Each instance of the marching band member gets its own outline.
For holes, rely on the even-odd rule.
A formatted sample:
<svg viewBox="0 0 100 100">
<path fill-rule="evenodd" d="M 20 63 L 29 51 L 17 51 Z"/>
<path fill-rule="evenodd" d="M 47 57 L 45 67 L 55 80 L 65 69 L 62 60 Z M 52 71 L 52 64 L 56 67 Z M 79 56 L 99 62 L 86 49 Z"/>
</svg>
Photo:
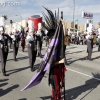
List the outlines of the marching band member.
<svg viewBox="0 0 100 100">
<path fill-rule="evenodd" d="M 11 27 L 10 29 L 9 27 L 8 34 L 11 38 L 12 32 Z M 12 48 L 12 43 L 9 41 L 10 46 L 9 47 L 11 50 Z"/>
<path fill-rule="evenodd" d="M 6 65 L 6 62 L 8 54 L 9 49 L 8 46 L 8 40 L 12 41 L 12 40 L 8 34 L 5 34 L 4 23 L 4 19 L 2 17 L 2 21 L 3 23 L 1 28 L 0 26 L 0 34 L 1 32 L 0 37 L 0 54 L 1 60 L 2 72 L 5 77 L 6 75 L 6 67 L 5 69 Z M 1 21 L 0 23 L 1 25 Z"/>
<path fill-rule="evenodd" d="M 100 29 L 98 29 L 99 34 L 98 37 L 98 51 L 100 51 Z"/>
<path fill-rule="evenodd" d="M 46 29 L 45 32 L 45 38 L 44 38 L 46 43 L 45 47 L 46 45 L 46 48 L 49 43 L 49 39 L 47 35 L 48 31 Z"/>
<path fill-rule="evenodd" d="M 34 24 L 33 26 L 34 23 L 30 20 L 28 21 L 29 33 L 26 38 L 28 43 L 28 48 L 29 62 L 31 70 L 32 71 L 34 71 L 36 69 L 33 67 L 36 59 L 37 51 L 37 37 L 35 33 Z"/>
<path fill-rule="evenodd" d="M 93 59 L 91 59 L 93 47 L 93 40 L 92 29 L 90 28 L 88 28 L 88 35 L 86 37 L 87 50 L 88 55 L 86 59 L 89 59 L 91 61 Z"/>
<path fill-rule="evenodd" d="M 19 45 L 20 38 L 19 37 L 15 29 L 13 31 L 13 35 L 11 35 L 12 41 L 12 45 L 13 51 L 14 61 L 17 61 L 16 57 L 18 53 Z"/>
<path fill-rule="evenodd" d="M 37 36 L 37 47 L 38 51 L 37 49 L 38 53 L 37 51 L 38 55 L 38 56 L 42 57 L 41 51 L 42 47 L 43 38 L 44 34 L 44 30 L 43 32 L 41 23 L 38 23 L 38 30 L 36 34 Z"/>
<path fill-rule="evenodd" d="M 24 53 L 25 45 L 25 34 L 24 29 L 21 29 L 21 31 L 20 35 L 21 41 L 22 50 Z"/>
</svg>

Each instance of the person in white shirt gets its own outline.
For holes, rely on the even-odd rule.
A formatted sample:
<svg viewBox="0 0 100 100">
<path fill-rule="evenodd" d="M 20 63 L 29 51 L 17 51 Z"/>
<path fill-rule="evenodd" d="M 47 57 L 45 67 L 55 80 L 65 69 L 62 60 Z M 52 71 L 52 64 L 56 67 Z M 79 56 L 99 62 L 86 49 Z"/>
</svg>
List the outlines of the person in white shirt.
<svg viewBox="0 0 100 100">
<path fill-rule="evenodd" d="M 0 34 L 1 32 L 0 37 L 0 54 L 1 62 L 2 72 L 5 77 L 6 75 L 6 63 L 8 55 L 9 48 L 8 47 L 8 43 L 9 39 L 12 43 L 12 41 L 11 37 L 7 34 L 5 34 L 5 30 L 4 27 L 0 27 Z"/>
<path fill-rule="evenodd" d="M 13 33 L 11 36 L 12 40 L 12 45 L 13 51 L 14 61 L 17 61 L 16 55 L 17 57 L 19 46 L 20 38 L 17 33 L 15 29 L 14 28 Z"/>
<path fill-rule="evenodd" d="M 42 56 L 41 51 L 42 49 L 43 37 L 45 33 L 44 32 L 42 29 L 42 24 L 40 23 L 38 23 L 38 29 L 36 34 L 37 36 L 37 53 L 39 57 L 40 55 L 40 59 Z"/>
<path fill-rule="evenodd" d="M 28 22 L 29 32 L 26 38 L 26 39 L 28 43 L 28 50 L 29 62 L 31 70 L 31 71 L 35 71 L 34 63 L 35 63 L 37 52 L 37 37 L 35 33 L 34 24 L 32 21 L 33 20 L 29 20 Z"/>
</svg>

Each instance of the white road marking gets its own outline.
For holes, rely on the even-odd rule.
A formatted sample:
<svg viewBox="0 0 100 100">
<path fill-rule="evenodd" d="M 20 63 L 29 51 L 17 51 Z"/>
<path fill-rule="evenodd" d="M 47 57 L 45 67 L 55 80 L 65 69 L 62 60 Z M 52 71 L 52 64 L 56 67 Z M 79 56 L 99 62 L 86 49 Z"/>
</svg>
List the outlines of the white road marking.
<svg viewBox="0 0 100 100">
<path fill-rule="evenodd" d="M 67 70 L 80 74 L 88 77 L 93 78 L 99 81 L 100 81 L 100 79 L 86 74 L 73 70 L 69 68 L 67 68 Z M 27 56 L 29 55 L 21 52 L 18 52 L 24 55 L 28 55 Z M 43 59 L 37 58 L 35 58 L 41 61 Z"/>
<path fill-rule="evenodd" d="M 67 68 L 67 70 L 80 74 L 88 77 L 93 78 L 99 81 L 100 81 L 100 79 L 86 74 L 80 72 Z"/>
</svg>

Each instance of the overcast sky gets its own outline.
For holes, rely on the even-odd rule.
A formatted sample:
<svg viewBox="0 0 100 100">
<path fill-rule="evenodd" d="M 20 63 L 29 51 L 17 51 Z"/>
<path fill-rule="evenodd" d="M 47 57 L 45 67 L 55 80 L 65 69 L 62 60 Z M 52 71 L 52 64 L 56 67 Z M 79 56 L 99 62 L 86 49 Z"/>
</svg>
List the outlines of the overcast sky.
<svg viewBox="0 0 100 100">
<path fill-rule="evenodd" d="M 52 10 L 54 13 L 58 8 L 59 7 L 60 12 L 63 11 L 64 19 L 67 20 L 72 21 L 73 19 L 73 0 L 0 0 L 0 16 L 5 15 L 7 15 L 8 19 L 6 22 L 7 23 L 9 23 L 10 18 L 11 19 L 15 22 L 16 22 L 21 20 L 21 16 L 22 16 L 23 21 L 24 19 L 27 20 L 29 16 L 35 15 L 39 14 L 37 15 L 42 15 L 41 11 L 42 12 L 45 12 L 44 8 L 42 6 L 48 7 L 47 8 Z M 75 19 L 78 19 L 78 23 L 83 23 L 83 25 L 86 21 L 86 19 L 82 18 L 82 11 L 93 13 L 93 20 L 94 24 L 98 24 L 96 23 L 100 22 L 100 0 L 75 0 Z M 14 16 L 19 14 L 20 16 L 18 16 Z"/>
</svg>

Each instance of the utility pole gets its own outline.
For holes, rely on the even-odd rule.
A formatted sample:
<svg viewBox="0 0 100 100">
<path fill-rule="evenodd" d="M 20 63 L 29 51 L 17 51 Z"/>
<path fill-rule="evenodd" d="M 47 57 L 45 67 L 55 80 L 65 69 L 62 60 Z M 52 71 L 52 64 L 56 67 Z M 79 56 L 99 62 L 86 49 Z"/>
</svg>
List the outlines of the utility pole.
<svg viewBox="0 0 100 100">
<path fill-rule="evenodd" d="M 75 0 L 73 0 L 73 35 L 74 33 L 74 23 L 75 25 L 74 20 L 75 8 Z"/>
</svg>

